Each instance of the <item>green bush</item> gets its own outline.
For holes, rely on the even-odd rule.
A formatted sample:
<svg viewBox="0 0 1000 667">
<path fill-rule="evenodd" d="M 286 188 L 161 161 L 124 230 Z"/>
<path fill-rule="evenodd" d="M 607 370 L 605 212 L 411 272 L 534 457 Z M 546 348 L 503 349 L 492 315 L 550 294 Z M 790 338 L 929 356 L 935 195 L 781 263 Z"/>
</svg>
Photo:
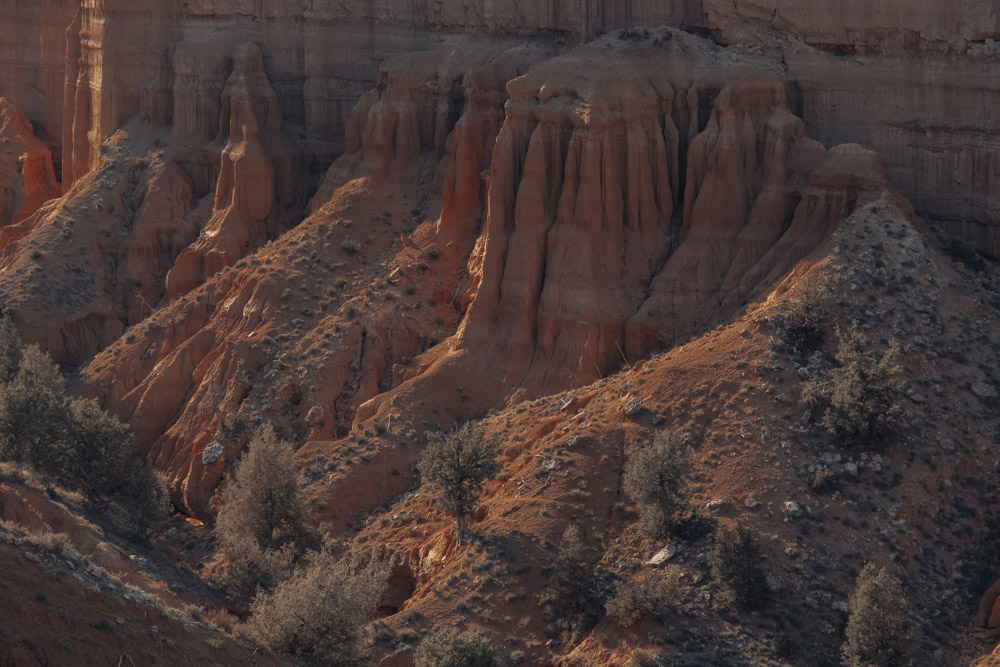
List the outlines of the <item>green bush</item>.
<svg viewBox="0 0 1000 667">
<path fill-rule="evenodd" d="M 45 474 L 59 473 L 65 462 L 66 436 L 68 425 L 64 382 L 58 370 L 48 357 L 34 345 L 23 350 L 18 368 L 12 380 L 0 387 L 0 458 L 20 464 L 28 464 Z"/>
<path fill-rule="evenodd" d="M 249 540 L 236 544 L 230 544 L 225 552 L 231 560 L 224 573 L 221 581 L 225 592 L 231 602 L 245 608 L 258 596 L 272 591 L 291 575 L 297 554 L 295 548 L 290 545 L 280 548 L 265 548 Z"/>
<path fill-rule="evenodd" d="M 674 530 L 688 509 L 687 478 L 693 468 L 691 461 L 690 450 L 681 434 L 673 430 L 656 433 L 652 443 L 633 447 L 626 465 L 623 479 L 625 492 L 637 503 L 640 516 L 639 529 L 648 536 L 655 539 Z"/>
<path fill-rule="evenodd" d="M 271 427 L 267 427 L 254 436 L 241 462 L 221 491 L 222 505 L 216 521 L 215 534 L 222 551 L 233 560 L 223 581 L 232 600 L 238 604 L 247 604 L 259 590 L 270 591 L 287 574 L 296 554 L 302 552 L 311 536 L 306 520 L 307 500 L 290 445 L 278 439 Z"/>
<path fill-rule="evenodd" d="M 306 521 L 307 500 L 300 475 L 293 459 L 293 451 L 289 444 L 278 439 L 273 429 L 268 425 L 253 437 L 245 454 L 233 474 L 223 488 L 221 496 L 222 504 L 214 531 L 224 550 L 249 540 L 263 548 L 279 548 L 291 543 L 301 544 L 309 533 Z"/>
<path fill-rule="evenodd" d="M 169 484 L 165 476 L 151 467 L 138 464 L 134 462 L 131 467 L 131 481 L 125 490 L 125 499 L 131 507 L 136 531 L 140 537 L 144 539 L 148 538 L 154 525 L 168 518 L 173 508 L 171 501 Z"/>
<path fill-rule="evenodd" d="M 822 286 L 817 279 L 807 279 L 797 298 L 784 302 L 780 307 L 778 314 L 773 320 L 777 347 L 801 356 L 805 356 L 820 348 L 825 338 L 824 323 L 826 319 L 826 308 L 822 298 Z"/>
<path fill-rule="evenodd" d="M 855 590 L 848 601 L 848 619 L 842 651 L 843 665 L 847 667 L 895 667 L 909 664 L 911 638 L 906 628 L 906 602 L 900 587 L 883 569 L 877 569 L 874 564 L 868 562 L 858 577 Z"/>
<path fill-rule="evenodd" d="M 64 484 L 76 488 L 90 495 L 109 495 L 126 487 L 131 480 L 133 454 L 131 433 L 128 427 L 116 418 L 105 413 L 93 399 L 77 399 L 69 403 L 69 420 L 66 431 L 67 444 L 61 465 L 61 472 L 52 473 Z"/>
<path fill-rule="evenodd" d="M 827 403 L 822 420 L 823 425 L 839 442 L 855 442 L 862 445 L 875 445 L 886 442 L 902 424 L 902 410 L 900 404 L 900 392 L 902 387 L 901 368 L 896 362 L 899 348 L 893 343 L 878 360 L 869 352 L 867 339 L 855 324 L 846 332 L 838 331 L 838 351 L 836 356 L 839 366 L 828 373 L 826 378 L 807 383 L 802 396 L 806 404 Z"/>
<path fill-rule="evenodd" d="M 92 399 L 70 399 L 66 396 L 64 379 L 56 365 L 36 345 L 22 349 L 9 315 L 0 316 L 0 460 L 30 466 L 50 482 L 84 493 L 93 499 L 117 496 L 133 507 L 139 534 L 146 537 L 150 526 L 170 512 L 169 496 L 165 481 L 150 468 L 142 467 L 136 459 L 130 427 L 107 413 Z"/>
<path fill-rule="evenodd" d="M 633 579 L 624 579 L 618 582 L 614 594 L 607 600 L 605 607 L 606 613 L 623 627 L 630 627 L 643 618 L 662 619 L 672 608 L 679 597 L 681 585 L 678 571 L 671 569 L 665 573 L 653 572 L 645 572 Z"/>
<path fill-rule="evenodd" d="M 591 572 L 587 565 L 588 561 L 585 548 L 576 525 L 570 525 L 564 533 L 559 551 L 552 565 L 548 584 L 541 594 L 542 603 L 559 607 L 560 609 L 577 610 L 586 605 L 592 576 Z"/>
<path fill-rule="evenodd" d="M 767 581 L 766 572 L 761 565 L 763 554 L 757 540 L 749 530 L 741 526 L 736 526 L 730 529 L 723 529 L 717 534 L 714 547 L 709 556 L 709 561 L 714 578 L 722 586 L 724 599 L 732 606 L 739 609 L 755 608 L 763 605 L 770 599 L 770 589 Z"/>
<path fill-rule="evenodd" d="M 0 318 L 0 384 L 7 384 L 14 379 L 21 364 L 22 350 L 21 339 L 14 325 L 12 316 L 9 311 L 4 310 Z"/>
<path fill-rule="evenodd" d="M 255 636 L 267 646 L 300 659 L 310 665 L 352 665 L 357 657 L 357 646 L 360 630 L 374 616 L 387 584 L 388 567 L 373 561 L 362 569 L 345 560 L 336 560 L 327 553 L 319 555 L 300 573 L 276 587 L 272 593 L 261 594 L 253 604 L 249 625 Z"/>
<path fill-rule="evenodd" d="M 469 631 L 460 634 L 450 630 L 438 630 L 428 636 L 421 642 L 414 655 L 414 667 L 500 667 L 501 663 L 494 649 L 484 637 L 477 632 Z"/>
<path fill-rule="evenodd" d="M 418 465 L 423 485 L 436 493 L 436 506 L 447 514 L 457 518 L 457 540 L 460 545 L 464 542 L 465 519 L 475 512 L 485 482 L 495 477 L 499 470 L 497 459 L 499 446 L 497 437 L 487 438 L 483 424 L 476 422 L 469 422 L 457 431 L 449 434 L 433 433 L 428 435 L 428 443 Z"/>
</svg>

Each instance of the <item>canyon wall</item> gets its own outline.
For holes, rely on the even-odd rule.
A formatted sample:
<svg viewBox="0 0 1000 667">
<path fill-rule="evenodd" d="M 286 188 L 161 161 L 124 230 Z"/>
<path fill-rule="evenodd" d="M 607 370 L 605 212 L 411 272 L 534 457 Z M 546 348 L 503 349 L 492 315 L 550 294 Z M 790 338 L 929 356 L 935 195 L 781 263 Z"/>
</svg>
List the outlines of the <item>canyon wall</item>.
<svg viewBox="0 0 1000 667">
<path fill-rule="evenodd" d="M 231 47 L 248 41 L 259 45 L 290 136 L 304 148 L 315 180 L 343 149 L 346 122 L 355 102 L 374 84 L 379 63 L 398 54 L 456 43 L 471 33 L 482 46 L 517 38 L 578 41 L 619 26 L 668 23 L 707 27 L 722 41 L 762 44 L 784 63 L 802 91 L 800 110 L 810 134 L 827 145 L 854 141 L 879 152 L 897 183 L 922 214 L 939 222 L 948 233 L 964 235 L 992 255 L 1000 255 L 996 175 L 1000 170 L 1000 123 L 992 111 L 1000 106 L 1000 84 L 994 74 L 1000 60 L 1000 8 L 988 0 L 953 3 L 853 0 L 836 4 L 779 0 L 629 0 L 550 0 L 542 2 L 467 0 L 389 0 L 378 3 L 354 1 L 199 0 L 146 3 L 85 0 L 1 1 L 0 14 L 7 19 L 0 28 L 0 93 L 25 112 L 51 150 L 65 189 L 99 162 L 98 145 L 134 114 L 153 124 L 173 125 L 199 91 L 186 71 L 194 51 L 220 41 Z"/>
</svg>

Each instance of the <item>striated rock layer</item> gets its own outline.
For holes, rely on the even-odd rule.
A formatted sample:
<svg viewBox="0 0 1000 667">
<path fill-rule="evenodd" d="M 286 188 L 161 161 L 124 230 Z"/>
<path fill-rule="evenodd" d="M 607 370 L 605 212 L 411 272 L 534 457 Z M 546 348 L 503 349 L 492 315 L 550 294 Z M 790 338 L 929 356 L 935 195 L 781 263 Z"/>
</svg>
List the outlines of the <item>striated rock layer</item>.
<svg viewBox="0 0 1000 667">
<path fill-rule="evenodd" d="M 82 373 L 85 386 L 132 424 L 151 459 L 173 476 L 179 505 L 197 516 L 210 516 L 215 487 L 255 424 L 271 420 L 294 439 L 320 442 L 345 435 L 352 424 L 419 424 L 420 414 L 436 410 L 436 420 L 467 419 L 492 407 L 588 383 L 621 365 L 666 348 L 732 314 L 744 301 L 764 294 L 860 204 L 886 192 L 905 209 L 876 156 L 855 145 L 828 150 L 806 136 L 791 81 L 760 58 L 742 56 L 681 32 L 663 31 L 621 39 L 614 35 L 556 57 L 542 49 L 518 48 L 499 52 L 446 50 L 409 55 L 387 63 L 375 89 L 363 97 L 348 123 L 347 154 L 331 167 L 304 223 L 159 311 L 95 359 Z M 407 486 L 406 454 L 394 450 L 371 454 L 329 483 L 353 503 L 334 510 L 343 521 Z M 213 439 L 224 444 L 224 459 L 205 463 L 200 454 Z M 331 451 L 353 450 L 344 441 Z"/>
<path fill-rule="evenodd" d="M 9 19 L 0 28 L 0 92 L 25 111 L 54 153 L 56 172 L 67 188 L 100 161 L 99 145 L 134 116 L 155 124 L 186 126 L 222 92 L 228 72 L 200 68 L 196 54 L 249 41 L 258 45 L 290 135 L 315 158 L 311 174 L 318 177 L 343 149 L 349 110 L 376 81 L 379 62 L 403 53 L 425 49 L 440 42 L 455 44 L 475 33 L 475 46 L 489 48 L 510 38 L 585 40 L 600 32 L 634 24 L 708 27 L 721 42 L 762 44 L 799 84 L 801 109 L 809 134 L 826 145 L 856 142 L 879 152 L 900 188 L 921 213 L 999 257 L 997 179 L 1000 132 L 993 109 L 1000 105 L 1000 85 L 994 75 L 1000 59 L 1000 10 L 989 0 L 954 3 L 852 0 L 846 3 L 794 2 L 783 0 L 672 0 L 668 2 L 609 0 L 552 0 L 536 3 L 456 0 L 365 2 L 280 2 L 269 0 L 158 2 L 55 0 L 2 0 L 0 14 Z"/>
<path fill-rule="evenodd" d="M 200 88 L 202 102 L 187 118 L 187 122 L 169 128 L 135 117 L 103 144 L 91 171 L 81 170 L 64 196 L 30 219 L 31 233 L 12 227 L 0 254 L 0 288 L 14 311 L 25 339 L 41 343 L 57 362 L 75 366 L 83 363 L 152 313 L 161 304 L 178 298 L 299 221 L 306 204 L 305 161 L 302 149 L 288 137 L 276 95 L 265 74 L 259 47 L 222 40 L 211 49 L 202 50 L 196 58 L 177 58 L 175 78 Z M 191 81 L 189 66 L 197 73 L 207 71 L 217 75 Z"/>
<path fill-rule="evenodd" d="M 556 392 L 596 380 L 623 363 L 675 345 L 774 284 L 823 240 L 856 206 L 888 192 L 906 209 L 876 155 L 858 146 L 841 146 L 829 151 L 806 136 L 803 121 L 790 111 L 791 82 L 783 76 L 707 52 L 695 41 L 668 32 L 635 46 L 617 46 L 614 39 L 597 42 L 542 64 L 508 85 L 512 97 L 492 155 L 484 230 L 470 264 L 470 304 L 459 331 L 427 369 L 427 376 L 397 390 L 403 405 L 417 395 L 436 396 L 445 384 L 475 384 L 477 377 L 491 377 L 491 385 L 481 391 L 487 406 Z M 361 408 L 359 418 L 393 413 L 396 395 L 392 392 Z"/>
</svg>

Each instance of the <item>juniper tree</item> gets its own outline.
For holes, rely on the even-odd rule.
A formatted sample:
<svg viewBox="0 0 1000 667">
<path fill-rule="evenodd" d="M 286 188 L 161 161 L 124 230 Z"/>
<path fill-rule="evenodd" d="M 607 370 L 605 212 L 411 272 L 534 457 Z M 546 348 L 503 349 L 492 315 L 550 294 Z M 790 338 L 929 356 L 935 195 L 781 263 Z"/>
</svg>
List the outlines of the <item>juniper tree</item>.
<svg viewBox="0 0 1000 667">
<path fill-rule="evenodd" d="M 822 391 L 828 396 L 829 406 L 824 415 L 822 422 L 829 432 L 840 441 L 856 440 L 861 444 L 877 444 L 887 439 L 901 424 L 902 412 L 900 404 L 901 368 L 897 363 L 898 347 L 894 344 L 878 359 L 869 351 L 867 337 L 854 324 L 846 332 L 838 331 L 838 351 L 836 357 L 840 366 L 830 371 Z"/>
<path fill-rule="evenodd" d="M 855 590 L 848 601 L 848 619 L 842 653 L 844 667 L 891 667 L 908 664 L 910 637 L 906 629 L 906 602 L 901 588 L 884 569 L 879 569 L 872 563 L 867 563 L 858 577 Z"/>
<path fill-rule="evenodd" d="M 335 560 L 328 552 L 316 555 L 306 568 L 276 587 L 273 592 L 261 594 L 253 604 L 249 626 L 258 639 L 271 648 L 299 658 L 309 665 L 353 665 L 361 627 L 374 616 L 388 582 L 388 567 L 373 560 L 363 568 L 346 560 Z"/>
<path fill-rule="evenodd" d="M 466 518 L 475 512 L 485 482 L 494 477 L 499 471 L 497 460 L 499 438 L 486 436 L 484 425 L 477 422 L 470 422 L 451 434 L 432 433 L 428 437 L 428 443 L 418 465 L 423 484 L 437 493 L 436 504 L 443 512 L 456 518 L 457 524 L 457 543 L 464 544 Z"/>
<path fill-rule="evenodd" d="M 59 371 L 46 354 L 34 345 L 22 350 L 17 371 L 12 380 L 0 386 L 0 458 L 19 463 L 29 463 L 45 473 L 57 472 L 63 460 L 68 418 L 65 395 L 65 383 Z"/>
<path fill-rule="evenodd" d="M 302 550 L 309 535 L 306 519 L 307 498 L 288 443 L 279 440 L 272 427 L 268 426 L 254 436 L 245 455 L 222 491 L 222 505 L 217 518 L 215 533 L 222 550 L 233 562 L 227 573 L 226 586 L 235 602 L 245 604 L 251 600 L 258 588 L 268 590 L 274 587 L 291 564 L 296 553 Z"/>
<path fill-rule="evenodd" d="M 765 603 L 770 596 L 770 588 L 768 584 L 766 572 L 760 563 L 764 557 L 758 541 L 747 528 L 738 525 L 730 529 L 724 529 L 717 534 L 714 548 L 708 557 L 714 578 L 723 586 L 723 596 L 734 608 L 743 609 L 758 607 Z"/>
<path fill-rule="evenodd" d="M 689 449 L 680 433 L 672 430 L 658 432 L 651 443 L 633 447 L 626 465 L 623 480 L 625 492 L 638 504 L 640 519 L 640 530 L 651 537 L 658 538 L 678 524 L 679 515 L 688 508 L 687 477 L 692 471 Z"/>
<path fill-rule="evenodd" d="M 427 636 L 418 647 L 414 655 L 414 667 L 500 667 L 501 664 L 495 650 L 480 633 L 473 631 L 464 632 L 460 634 L 455 631 L 440 629 Z"/>
</svg>

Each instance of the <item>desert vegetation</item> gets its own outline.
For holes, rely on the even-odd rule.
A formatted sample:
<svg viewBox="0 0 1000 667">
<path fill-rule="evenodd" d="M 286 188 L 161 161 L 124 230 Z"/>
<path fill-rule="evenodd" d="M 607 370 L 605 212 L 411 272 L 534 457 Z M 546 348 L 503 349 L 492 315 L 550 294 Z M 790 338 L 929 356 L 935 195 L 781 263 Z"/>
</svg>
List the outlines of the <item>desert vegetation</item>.
<svg viewBox="0 0 1000 667">
<path fill-rule="evenodd" d="M 414 656 L 414 667 L 498 667 L 502 664 L 490 643 L 479 633 L 472 631 L 459 633 L 449 630 L 437 630 L 422 640 Z"/>
<path fill-rule="evenodd" d="M 856 586 L 847 605 L 848 619 L 842 651 L 844 667 L 890 667 L 909 664 L 911 638 L 907 629 L 907 606 L 901 587 L 885 570 L 869 562 L 858 576 Z"/>
<path fill-rule="evenodd" d="M 300 659 L 307 665 L 349 665 L 358 662 L 358 644 L 361 628 L 374 617 L 377 606 L 385 590 L 387 577 L 387 566 L 373 559 L 363 565 L 355 561 L 335 558 L 327 551 L 310 555 L 310 562 L 293 576 L 277 585 L 272 592 L 261 592 L 254 601 L 249 626 L 254 635 L 267 646 Z"/>
<path fill-rule="evenodd" d="M 714 546 L 709 556 L 709 561 L 713 576 L 722 589 L 722 597 L 731 606 L 738 609 L 747 609 L 759 607 L 767 603 L 771 593 L 766 573 L 762 566 L 763 552 L 756 538 L 745 526 L 737 526 L 723 529 L 716 534 Z"/>
<path fill-rule="evenodd" d="M 645 534 L 655 539 L 678 529 L 689 507 L 689 499 L 687 493 L 687 478 L 693 470 L 689 446 L 683 434 L 676 431 L 662 431 L 655 434 L 651 443 L 634 445 L 627 462 L 623 479 L 624 490 L 637 504 L 639 511 L 639 528 Z"/>
<path fill-rule="evenodd" d="M 94 399 L 68 397 L 63 376 L 51 359 L 36 346 L 23 347 L 8 312 L 0 318 L 0 460 L 28 466 L 55 484 L 80 492 L 95 500 L 115 497 L 128 503 L 134 513 L 140 532 L 146 533 L 153 523 L 163 518 L 170 509 L 166 479 L 139 461 L 134 451 L 132 433 L 128 426 L 104 411 Z"/>
<path fill-rule="evenodd" d="M 901 370 L 897 360 L 899 350 L 897 345 L 891 344 L 881 356 L 876 356 L 869 347 L 868 339 L 855 322 L 849 329 L 837 331 L 837 366 L 829 371 L 826 376 L 806 384 L 803 391 L 803 401 L 808 405 L 822 407 L 822 424 L 839 442 L 859 447 L 883 445 L 902 426 L 900 401 L 902 385 Z"/>
<path fill-rule="evenodd" d="M 468 423 L 450 434 L 432 433 L 428 435 L 427 444 L 418 465 L 423 485 L 436 494 L 436 505 L 445 513 L 456 518 L 456 534 L 458 543 L 463 544 L 465 539 L 466 519 L 475 512 L 484 484 L 498 473 L 499 467 L 496 459 L 499 445 L 497 437 L 487 437 L 483 423 Z"/>
<path fill-rule="evenodd" d="M 232 560 L 225 574 L 225 587 L 234 603 L 248 605 L 260 591 L 271 591 L 287 576 L 294 562 L 305 550 L 311 534 L 306 518 L 307 500 L 300 474 L 294 463 L 290 445 L 278 438 L 272 428 L 265 427 L 252 438 L 245 455 L 222 491 L 222 505 L 216 523 L 215 532 L 220 548 Z"/>
</svg>

